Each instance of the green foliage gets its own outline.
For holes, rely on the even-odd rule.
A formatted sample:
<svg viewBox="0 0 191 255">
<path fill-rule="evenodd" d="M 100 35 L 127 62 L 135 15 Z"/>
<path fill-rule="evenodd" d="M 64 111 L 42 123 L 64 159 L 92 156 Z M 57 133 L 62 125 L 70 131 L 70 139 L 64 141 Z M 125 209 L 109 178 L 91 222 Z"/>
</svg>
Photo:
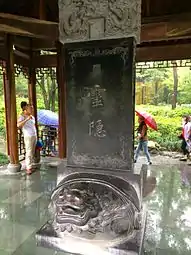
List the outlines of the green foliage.
<svg viewBox="0 0 191 255">
<path fill-rule="evenodd" d="M 177 137 L 180 133 L 181 127 L 181 119 L 183 115 L 191 115 L 191 92 L 190 88 L 191 82 L 191 72 L 189 68 L 178 68 L 177 71 L 178 75 L 177 98 L 177 104 L 176 109 L 172 110 L 171 103 L 172 105 L 174 101 L 175 89 L 173 77 L 173 69 L 162 69 L 157 69 L 143 70 L 143 72 L 137 75 L 137 82 L 142 83 L 141 86 L 137 86 L 136 92 L 139 99 L 137 102 L 139 104 L 141 101 L 148 105 L 140 105 L 136 107 L 146 111 L 152 114 L 155 118 L 158 124 L 158 132 L 153 131 L 149 129 L 149 136 L 150 140 L 156 141 L 163 147 L 169 150 L 179 150 L 181 142 Z M 146 88 L 147 93 L 143 94 L 141 90 L 144 84 Z M 144 96 L 145 100 L 140 100 Z"/>
<path fill-rule="evenodd" d="M 174 110 L 171 109 L 171 106 L 156 106 L 142 105 L 137 107 L 137 109 L 141 110 L 146 111 L 152 115 L 155 119 L 157 123 L 158 127 L 158 131 L 157 132 L 151 129 L 150 128 L 148 132 L 149 140 L 150 140 L 154 141 L 160 144 L 160 146 L 168 150 L 175 151 L 181 150 L 180 149 L 181 140 L 178 139 L 178 135 L 180 135 L 181 131 L 181 126 L 182 116 L 187 114 L 191 114 L 191 108 L 189 107 L 183 107 L 179 106 Z M 137 122 L 136 125 L 137 127 Z"/>
<path fill-rule="evenodd" d="M 37 95 L 39 95 L 43 100 L 43 108 L 46 109 L 54 111 L 58 110 L 57 109 L 57 103 L 58 95 L 57 84 L 55 79 L 56 75 L 56 69 L 54 68 L 50 68 L 48 72 L 43 75 L 40 80 L 37 80 Z M 38 105 L 39 108 L 41 108 L 41 106 Z"/>
<path fill-rule="evenodd" d="M 20 74 L 19 76 L 15 78 L 16 92 L 16 93 L 18 97 L 22 97 L 27 98 L 28 96 L 28 82 L 26 78 L 25 79 L 24 75 Z"/>
<path fill-rule="evenodd" d="M 178 92 L 178 100 L 180 104 L 188 104 L 190 103 L 191 95 L 191 91 L 190 87 L 191 83 L 191 71 L 188 71 L 190 72 L 184 74 L 181 78 L 180 80 L 180 84 Z"/>
<path fill-rule="evenodd" d="M 0 131 L 0 136 L 4 137 L 6 136 L 5 121 L 5 112 L 4 101 L 2 100 L 1 99 L 3 99 L 3 97 L 0 97 Z"/>
<path fill-rule="evenodd" d="M 154 82 L 158 81 L 162 83 L 165 83 L 166 80 L 168 80 L 171 73 L 171 70 L 167 68 L 161 68 L 159 69 L 147 69 L 143 70 L 139 73 L 136 74 L 137 80 L 146 83 L 150 82 Z"/>
<path fill-rule="evenodd" d="M 173 87 L 172 70 L 167 68 L 161 68 L 157 69 L 148 69 L 142 70 L 142 72 L 141 73 L 137 73 L 137 82 L 139 82 L 146 87 L 147 93 L 148 94 L 150 95 L 146 95 L 147 99 L 146 98 L 146 103 L 157 105 L 160 104 L 167 104 L 171 103 L 171 98 L 173 91 Z"/>
<path fill-rule="evenodd" d="M 0 153 L 0 165 L 4 165 L 9 163 L 8 157 L 4 154 Z"/>
<path fill-rule="evenodd" d="M 161 68 L 157 69 L 146 69 L 141 72 L 142 73 L 137 73 L 137 82 L 140 83 L 144 84 L 144 85 L 149 92 L 150 96 L 146 96 L 152 99 L 151 100 L 147 100 L 146 104 L 147 103 L 158 105 L 159 104 L 171 104 L 172 102 L 174 92 L 174 88 L 173 69 L 171 68 Z M 179 105 L 184 104 L 190 104 L 191 100 L 191 92 L 190 88 L 191 82 L 191 71 L 190 69 L 185 67 L 186 68 L 179 68 L 177 69 L 178 75 L 178 85 L 177 98 L 177 102 Z"/>
</svg>

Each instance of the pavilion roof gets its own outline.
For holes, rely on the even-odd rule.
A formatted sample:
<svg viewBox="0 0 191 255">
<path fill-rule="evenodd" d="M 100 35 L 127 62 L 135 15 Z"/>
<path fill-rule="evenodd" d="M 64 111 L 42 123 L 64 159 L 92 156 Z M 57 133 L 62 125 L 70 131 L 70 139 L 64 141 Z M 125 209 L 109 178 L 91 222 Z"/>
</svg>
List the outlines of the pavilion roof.
<svg viewBox="0 0 191 255">
<path fill-rule="evenodd" d="M 140 58 L 141 60 L 150 59 L 164 59 L 168 48 L 167 58 L 171 58 L 175 57 L 179 58 L 187 55 L 191 56 L 191 0 L 142 0 L 142 19 L 141 44 L 138 49 Z M 4 45 L 4 38 L 7 33 L 14 35 L 14 44 L 18 52 L 25 53 L 32 47 L 35 51 L 44 50 L 55 50 L 56 46 L 55 45 L 58 40 L 58 0 L 35 0 L 31 1 L 23 0 L 0 0 L 0 57 L 2 57 Z M 170 47 L 172 49 L 171 53 L 168 57 Z"/>
</svg>

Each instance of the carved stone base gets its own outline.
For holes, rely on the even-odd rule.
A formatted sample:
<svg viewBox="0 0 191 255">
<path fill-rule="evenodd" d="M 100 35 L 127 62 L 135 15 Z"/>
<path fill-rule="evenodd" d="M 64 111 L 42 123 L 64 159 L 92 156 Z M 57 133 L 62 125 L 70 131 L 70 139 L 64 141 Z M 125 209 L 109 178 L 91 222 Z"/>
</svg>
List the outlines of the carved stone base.
<svg viewBox="0 0 191 255">
<path fill-rule="evenodd" d="M 7 170 L 11 173 L 17 173 L 21 171 L 21 164 L 20 163 L 16 164 L 13 164 L 9 163 L 7 167 Z"/>
<path fill-rule="evenodd" d="M 37 245 L 47 248 L 53 249 L 59 251 L 63 251 L 68 252 L 74 254 L 93 254 L 92 251 L 99 253 L 104 254 L 105 251 L 106 254 L 121 255 L 141 255 L 142 253 L 146 221 L 147 216 L 146 211 L 146 207 L 147 206 L 143 205 L 141 221 L 141 229 L 136 231 L 135 235 L 127 241 L 124 240 L 120 245 L 114 246 L 110 245 L 106 246 L 107 240 L 104 240 L 100 243 L 93 239 L 89 241 L 81 239 L 75 239 L 69 235 L 67 235 L 63 238 L 58 236 L 57 232 L 55 231 L 53 222 L 48 222 L 38 231 L 36 235 Z"/>
<path fill-rule="evenodd" d="M 130 172 L 120 171 L 91 169 L 75 168 L 66 167 L 64 173 L 63 179 L 53 192 L 50 205 L 50 219 L 37 233 L 37 243 L 42 246 L 76 254 L 87 254 L 87 249 L 103 250 L 112 254 L 128 252 L 133 252 L 136 254 L 141 254 L 146 218 L 146 212 L 145 207 L 142 203 L 142 185 L 144 181 L 146 173 L 146 169 L 142 169 L 141 174 L 137 175 Z M 92 254 L 91 250 L 88 254 Z"/>
</svg>

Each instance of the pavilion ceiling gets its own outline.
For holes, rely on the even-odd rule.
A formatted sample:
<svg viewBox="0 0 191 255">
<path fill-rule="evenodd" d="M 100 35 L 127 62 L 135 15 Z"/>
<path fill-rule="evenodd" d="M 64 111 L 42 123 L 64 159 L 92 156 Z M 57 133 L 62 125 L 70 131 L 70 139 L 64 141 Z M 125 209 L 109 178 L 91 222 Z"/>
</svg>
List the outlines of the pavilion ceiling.
<svg viewBox="0 0 191 255">
<path fill-rule="evenodd" d="M 139 60 L 143 61 L 147 59 L 151 60 L 156 59 L 173 58 L 180 58 L 191 57 L 191 0 L 142 0 L 142 19 L 141 44 L 138 49 L 137 55 Z M 14 35 L 14 43 L 18 55 L 26 60 L 27 52 L 32 47 L 37 53 L 40 49 L 49 50 L 55 50 L 58 39 L 58 0 L 35 0 L 31 1 L 23 0 L 0 0 L 0 57 L 2 57 L 4 43 L 3 43 L 5 35 L 8 33 Z"/>
</svg>

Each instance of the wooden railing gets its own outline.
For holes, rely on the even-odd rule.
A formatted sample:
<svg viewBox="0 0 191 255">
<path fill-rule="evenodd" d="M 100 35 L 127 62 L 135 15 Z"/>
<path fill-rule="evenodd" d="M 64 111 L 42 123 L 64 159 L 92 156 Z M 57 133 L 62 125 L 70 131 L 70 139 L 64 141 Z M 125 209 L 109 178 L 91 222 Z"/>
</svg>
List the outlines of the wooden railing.
<svg viewBox="0 0 191 255">
<path fill-rule="evenodd" d="M 26 151 L 25 152 L 24 137 L 21 129 L 18 129 L 18 145 L 19 155 L 19 159 L 20 161 L 24 160 Z"/>
</svg>

